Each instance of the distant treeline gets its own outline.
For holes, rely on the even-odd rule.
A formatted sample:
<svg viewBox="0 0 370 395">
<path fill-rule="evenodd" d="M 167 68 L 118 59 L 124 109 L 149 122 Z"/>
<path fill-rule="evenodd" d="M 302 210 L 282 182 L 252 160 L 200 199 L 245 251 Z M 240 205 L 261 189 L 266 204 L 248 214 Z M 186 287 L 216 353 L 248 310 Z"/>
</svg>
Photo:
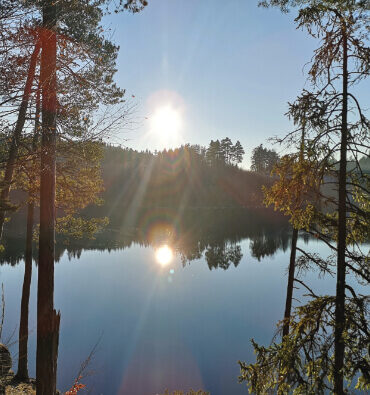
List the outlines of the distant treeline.
<svg viewBox="0 0 370 395">
<path fill-rule="evenodd" d="M 134 217 L 149 208 L 247 208 L 251 209 L 264 208 L 262 186 L 269 186 L 273 181 L 271 171 L 280 158 L 276 152 L 260 145 L 252 150 L 250 172 L 237 166 L 243 161 L 244 149 L 238 140 L 234 145 L 229 138 L 211 141 L 208 147 L 187 144 L 175 149 L 150 152 L 149 150 L 141 151 L 109 145 L 102 145 L 101 175 L 105 189 L 101 195 L 102 205 L 91 204 L 81 212 L 86 218 L 109 217 L 110 228 L 121 227 L 123 223 L 135 223 Z M 21 206 L 19 211 L 13 214 L 10 223 L 6 226 L 12 234 L 17 233 L 24 229 L 25 213 Z M 370 158 L 363 157 L 360 161 L 363 171 L 368 172 L 370 168 Z M 23 193 L 13 190 L 13 197 L 16 202 L 22 202 Z M 96 182 L 92 179 L 88 182 Z M 97 179 L 97 183 L 102 181 Z"/>
<path fill-rule="evenodd" d="M 252 172 L 237 167 L 243 161 L 244 149 L 238 140 L 235 144 L 227 137 L 220 140 L 211 141 L 208 147 L 187 144 L 175 149 L 159 151 L 141 151 L 104 144 L 92 143 L 90 151 L 94 152 L 94 159 L 90 161 L 94 173 L 73 174 L 73 168 L 68 176 L 70 180 L 67 190 L 71 201 L 84 198 L 84 190 L 94 189 L 93 185 L 105 185 L 101 194 L 101 205 L 96 204 L 97 198 L 79 213 L 86 219 L 109 217 L 110 228 L 119 228 L 124 223 L 134 223 L 134 216 L 149 208 L 173 208 L 177 209 L 196 208 L 264 208 L 262 186 L 271 184 L 270 172 L 273 165 L 272 157 L 278 160 L 277 154 L 260 146 L 253 150 L 252 161 Z M 12 193 L 12 201 L 20 206 L 18 212 L 12 213 L 10 223 L 5 225 L 10 233 L 23 233 L 26 215 L 25 206 L 27 195 L 16 186 Z M 65 212 L 62 195 L 58 206 L 58 217 L 63 217 Z M 81 188 L 75 194 L 75 184 Z M 34 218 L 38 223 L 38 211 Z M 63 164 L 65 161 L 62 157 L 59 162 Z M 90 166 L 86 160 L 86 169 Z M 83 148 L 86 152 L 89 146 Z M 64 177 L 62 173 L 58 180 Z M 98 169 L 100 163 L 100 173 Z"/>
<path fill-rule="evenodd" d="M 234 146 L 228 138 L 220 141 L 212 141 L 207 149 L 198 145 L 185 145 L 178 148 L 153 153 L 148 151 L 140 152 L 131 149 L 111 146 L 104 146 L 104 157 L 102 163 L 102 174 L 105 190 L 102 195 L 104 203 L 101 207 L 91 206 L 84 210 L 91 215 L 106 215 L 114 220 L 121 221 L 120 215 L 128 210 L 133 211 L 139 207 L 246 207 L 250 208 L 262 206 L 263 197 L 261 187 L 270 183 L 270 177 L 264 173 L 243 170 L 236 165 L 242 161 L 244 149 L 238 141 Z"/>
<path fill-rule="evenodd" d="M 165 207 L 202 208 L 259 208 L 264 207 L 262 185 L 269 186 L 273 181 L 271 174 L 273 167 L 279 160 L 279 155 L 273 150 L 267 149 L 261 145 L 253 149 L 251 159 L 251 171 L 245 170 L 237 166 L 243 160 L 244 150 L 239 141 L 234 144 L 228 137 L 222 140 L 211 141 L 208 147 L 188 144 L 175 149 L 151 152 L 147 150 L 141 152 L 131 149 L 105 145 L 102 165 L 102 174 L 105 190 L 102 195 L 104 203 L 101 207 L 90 206 L 84 211 L 91 216 L 109 216 L 112 225 L 122 223 L 127 211 L 136 212 L 138 208 Z M 364 172 L 369 166 L 370 159 L 365 157 L 360 160 Z"/>
</svg>

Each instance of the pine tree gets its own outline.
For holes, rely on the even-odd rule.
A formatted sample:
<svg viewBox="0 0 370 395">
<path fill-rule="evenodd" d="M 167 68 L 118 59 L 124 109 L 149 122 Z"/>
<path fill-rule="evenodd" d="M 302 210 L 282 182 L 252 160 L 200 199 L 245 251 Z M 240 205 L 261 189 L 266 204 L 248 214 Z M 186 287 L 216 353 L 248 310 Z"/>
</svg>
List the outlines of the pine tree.
<svg viewBox="0 0 370 395">
<path fill-rule="evenodd" d="M 238 140 L 233 147 L 232 150 L 233 154 L 232 158 L 233 156 L 232 162 L 233 160 L 236 164 L 240 164 L 243 160 L 243 157 L 245 153 L 245 152 L 240 142 Z"/>
<path fill-rule="evenodd" d="M 220 143 L 220 149 L 222 153 L 222 157 L 223 157 L 226 164 L 231 164 L 232 160 L 232 149 L 233 145 L 231 140 L 227 137 L 223 139 L 222 139 Z"/>
<path fill-rule="evenodd" d="M 370 66 L 370 51 L 367 45 L 369 32 L 367 27 L 369 22 L 368 7 L 365 1 L 324 1 L 304 0 L 300 2 L 272 0 L 263 2 L 263 5 L 278 5 L 285 11 L 291 6 L 301 6 L 296 22 L 311 35 L 321 39 L 321 45 L 315 52 L 309 75 L 313 92 L 304 91 L 297 102 L 291 106 L 290 113 L 295 120 L 306 120 L 306 157 L 303 165 L 293 170 L 293 177 L 282 173 L 285 180 L 297 180 L 280 195 L 280 200 L 299 226 L 307 226 L 308 231 L 326 243 L 333 253 L 325 259 L 300 249 L 301 255 L 297 262 L 303 269 L 312 266 L 325 273 L 337 274 L 336 296 L 319 296 L 301 279 L 294 280 L 307 289 L 311 299 L 307 304 L 296 308 L 291 321 L 291 330 L 281 343 L 264 348 L 254 343 L 258 363 L 250 365 L 241 363 L 242 374 L 241 379 L 247 381 L 255 393 L 276 389 L 282 394 L 294 390 L 299 393 L 322 393 L 328 390 L 338 395 L 344 394 L 344 378 L 349 384 L 358 377 L 356 388 L 363 390 L 369 388 L 368 323 L 368 297 L 357 294 L 353 288 L 346 283 L 346 271 L 353 272 L 364 283 L 369 284 L 368 260 L 360 244 L 368 238 L 369 178 L 361 169 L 359 156 L 364 154 L 369 143 L 369 120 L 365 117 L 358 100 L 349 88 L 367 77 Z M 320 187 L 307 192 L 317 192 L 321 205 L 308 204 L 298 209 L 293 208 L 296 194 L 294 185 L 316 186 L 318 182 Z M 296 131 L 282 140 L 290 147 L 300 143 Z M 355 167 L 349 170 L 347 156 L 349 150 L 355 159 Z M 337 199 L 328 189 L 334 179 L 337 185 Z M 338 155 L 340 161 L 333 160 Z M 353 114 L 348 117 L 349 110 Z M 285 192 L 288 199 L 284 199 Z"/>
</svg>

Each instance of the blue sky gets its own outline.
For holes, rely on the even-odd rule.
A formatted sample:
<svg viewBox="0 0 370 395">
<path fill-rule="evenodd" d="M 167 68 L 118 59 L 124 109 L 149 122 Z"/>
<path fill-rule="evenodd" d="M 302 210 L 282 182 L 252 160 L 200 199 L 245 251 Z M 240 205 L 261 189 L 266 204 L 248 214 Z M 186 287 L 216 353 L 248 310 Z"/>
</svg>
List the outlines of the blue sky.
<svg viewBox="0 0 370 395">
<path fill-rule="evenodd" d="M 210 140 L 229 136 L 234 142 L 239 139 L 246 151 L 243 167 L 249 167 L 251 150 L 261 143 L 269 145 L 268 138 L 276 134 L 284 135 L 292 126 L 284 115 L 287 109 L 287 102 L 294 100 L 306 83 L 305 65 L 311 58 L 317 43 L 304 32 L 296 30 L 294 22 L 295 12 L 285 15 L 274 9 L 257 8 L 258 0 L 149 0 L 149 4 L 144 11 L 138 14 L 121 14 L 108 17 L 105 22 L 112 30 L 114 40 L 120 47 L 116 80 L 120 86 L 127 89 L 128 96 L 134 95 L 137 107 L 134 117 L 139 122 L 136 128 L 123 132 L 119 139 L 127 138 L 126 146 L 138 149 L 161 149 L 175 144 L 156 138 L 148 138 L 147 132 L 150 128 L 150 120 L 153 113 L 153 98 L 161 97 L 170 91 L 169 97 L 181 102 L 183 124 L 180 141 L 195 144 L 208 145 Z"/>
</svg>

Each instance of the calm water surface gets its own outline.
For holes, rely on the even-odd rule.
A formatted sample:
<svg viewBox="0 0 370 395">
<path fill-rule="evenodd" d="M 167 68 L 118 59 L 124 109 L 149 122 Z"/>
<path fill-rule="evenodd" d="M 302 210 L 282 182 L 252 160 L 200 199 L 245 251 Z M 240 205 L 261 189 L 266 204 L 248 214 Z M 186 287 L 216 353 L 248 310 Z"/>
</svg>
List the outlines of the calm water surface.
<svg viewBox="0 0 370 395">
<path fill-rule="evenodd" d="M 275 333 L 276 323 L 283 315 L 289 255 L 289 237 L 275 224 L 273 234 L 271 226 L 251 237 L 241 236 L 238 241 L 221 238 L 213 242 L 202 240 L 181 250 L 180 236 L 166 238 L 166 229 L 156 240 L 148 238 L 148 243 L 132 241 L 126 248 L 105 250 L 100 248 L 62 250 L 55 271 L 55 307 L 61 311 L 61 323 L 58 368 L 58 389 L 65 391 L 71 386 L 82 362 L 97 344 L 96 350 L 88 368 L 89 375 L 83 380 L 91 394 L 154 395 L 168 389 L 205 389 L 213 395 L 248 394 L 247 388 L 237 382 L 239 371 L 237 360 L 254 361 L 250 339 L 268 345 Z M 15 265 L 3 264 L 0 268 L 0 279 L 5 289 L 6 311 L 3 339 L 8 338 L 16 328 L 13 340 L 17 337 L 24 266 L 22 261 Z M 30 375 L 35 376 L 36 316 L 36 268 L 34 264 L 30 306 Z M 319 293 L 334 293 L 334 279 L 318 279 L 317 274 L 309 274 L 310 285 Z M 325 247 L 317 242 L 300 239 L 300 243 L 310 250 L 325 253 Z M 17 343 L 10 348 L 16 360 Z"/>
</svg>

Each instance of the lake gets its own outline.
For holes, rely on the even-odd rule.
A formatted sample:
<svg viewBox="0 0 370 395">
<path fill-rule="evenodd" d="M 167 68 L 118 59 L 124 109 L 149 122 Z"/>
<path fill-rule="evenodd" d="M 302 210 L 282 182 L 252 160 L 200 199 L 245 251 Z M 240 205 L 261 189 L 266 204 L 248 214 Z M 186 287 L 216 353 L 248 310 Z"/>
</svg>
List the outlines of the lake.
<svg viewBox="0 0 370 395">
<path fill-rule="evenodd" d="M 136 221 L 134 227 L 128 226 L 106 232 L 93 241 L 81 241 L 80 245 L 74 244 L 59 244 L 57 250 L 58 260 L 55 267 L 55 307 L 61 311 L 61 320 L 58 367 L 58 388 L 64 392 L 71 387 L 82 362 L 94 351 L 83 382 L 91 394 L 106 394 L 151 395 L 164 393 L 165 389 L 204 389 L 215 395 L 248 394 L 246 386 L 238 383 L 239 368 L 237 360 L 254 361 L 250 338 L 268 346 L 276 332 L 276 323 L 283 317 L 289 257 L 289 226 L 280 217 L 274 220 L 263 212 L 234 212 L 230 215 L 224 212 L 208 210 L 178 217 L 165 214 L 144 215 Z M 3 342 L 11 337 L 10 343 L 17 341 L 24 266 L 22 259 L 22 241 L 8 241 L 8 255 L 3 255 L 0 270 L 0 280 L 4 285 L 6 307 Z M 30 306 L 29 368 L 31 377 L 35 376 L 36 321 L 36 290 L 37 268 L 34 262 Z M 316 273 L 309 273 L 306 278 L 310 284 L 318 293 L 331 294 L 335 293 L 335 281 L 331 278 L 320 279 Z M 299 238 L 298 243 L 308 250 L 326 254 L 328 249 L 320 242 L 306 238 Z M 12 344 L 11 350 L 16 363 L 17 344 Z"/>
</svg>

